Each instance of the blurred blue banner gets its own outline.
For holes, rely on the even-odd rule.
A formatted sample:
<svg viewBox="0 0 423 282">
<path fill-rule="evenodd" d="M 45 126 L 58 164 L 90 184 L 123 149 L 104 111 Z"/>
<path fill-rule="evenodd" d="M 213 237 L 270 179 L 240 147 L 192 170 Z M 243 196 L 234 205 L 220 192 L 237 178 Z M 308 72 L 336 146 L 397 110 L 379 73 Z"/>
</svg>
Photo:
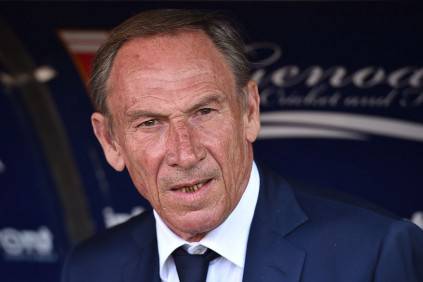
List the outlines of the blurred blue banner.
<svg viewBox="0 0 423 282">
<path fill-rule="evenodd" d="M 36 66 L 50 74 L 38 73 L 39 82 L 48 88 L 65 130 L 80 178 L 95 232 L 99 232 L 149 208 L 148 203 L 137 194 L 126 172 L 118 174 L 109 167 L 91 130 L 90 119 L 92 108 L 87 95 L 86 83 L 93 54 L 112 27 L 139 11 L 149 8 L 168 7 L 218 8 L 230 11 L 245 27 L 249 54 L 253 67 L 252 78 L 258 82 L 261 94 L 262 128 L 259 139 L 254 145 L 256 157 L 296 185 L 345 192 L 372 202 L 405 218 L 411 219 L 423 228 L 423 193 L 421 187 L 423 160 L 423 51 L 421 7 L 414 5 L 403 5 L 392 3 L 313 3 L 167 3 L 117 3 L 86 3 L 0 4 L 0 16 L 22 42 Z M 70 239 L 65 219 L 66 210 L 58 192 L 42 146 L 25 107 L 17 97 L 22 94 L 5 67 L 0 65 L 0 208 L 0 280 L 8 282 L 35 281 L 59 281 L 60 268 L 66 253 L 74 243 Z"/>
</svg>

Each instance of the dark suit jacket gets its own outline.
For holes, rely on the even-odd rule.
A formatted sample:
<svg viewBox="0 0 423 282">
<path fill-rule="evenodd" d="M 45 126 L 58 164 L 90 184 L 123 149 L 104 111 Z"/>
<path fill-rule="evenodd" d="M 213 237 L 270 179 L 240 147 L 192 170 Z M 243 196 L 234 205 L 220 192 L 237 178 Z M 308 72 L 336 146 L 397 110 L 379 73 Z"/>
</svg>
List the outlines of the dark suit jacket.
<svg viewBox="0 0 423 282">
<path fill-rule="evenodd" d="M 261 184 L 257 205 L 249 235 L 243 281 L 248 282 L 258 281 L 269 282 L 275 281 L 292 282 L 423 282 L 423 232 L 414 224 L 382 215 L 368 209 L 293 190 L 277 176 L 260 171 Z M 159 281 L 159 264 L 153 212 L 146 212 L 132 220 L 105 232 L 78 246 L 68 258 L 63 271 L 63 282 L 148 282 Z"/>
</svg>

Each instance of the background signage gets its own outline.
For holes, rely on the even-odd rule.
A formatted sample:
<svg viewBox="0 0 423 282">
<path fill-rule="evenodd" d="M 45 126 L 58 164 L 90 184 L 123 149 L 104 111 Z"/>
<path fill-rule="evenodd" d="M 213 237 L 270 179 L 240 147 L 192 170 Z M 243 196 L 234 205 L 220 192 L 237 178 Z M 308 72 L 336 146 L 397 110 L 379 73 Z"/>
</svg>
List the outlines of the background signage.
<svg viewBox="0 0 423 282">
<path fill-rule="evenodd" d="M 253 64 L 252 78 L 258 82 L 261 95 L 262 129 L 258 140 L 254 145 L 256 158 L 285 177 L 295 186 L 346 193 L 371 202 L 402 217 L 410 219 L 423 228 L 423 195 L 421 184 L 423 161 L 423 52 L 421 7 L 414 5 L 401 5 L 393 3 L 360 3 L 356 4 L 312 3 L 305 4 L 283 3 L 168 3 L 167 7 L 225 8 L 244 24 L 247 33 L 248 53 Z M 29 4 L 19 5 L 8 3 L 0 6 L 0 18 L 19 40 L 35 68 L 30 71 L 17 73 L 0 61 L 0 280 L 9 282 L 26 281 L 59 281 L 60 269 L 66 254 L 77 239 L 117 224 L 150 208 L 136 192 L 126 172 L 118 174 L 108 166 L 91 130 L 89 119 L 92 109 L 87 93 L 86 84 L 95 50 L 105 40 L 110 28 L 142 9 L 164 7 L 164 3 Z M 68 164 L 74 171 L 74 190 L 61 187 L 57 172 L 52 167 L 51 154 L 56 147 L 47 146 L 34 120 L 35 115 L 25 103 L 25 87 L 29 80 L 37 83 L 51 100 L 51 107 L 57 115 L 54 121 L 58 124 L 70 156 Z M 77 211 L 87 216 L 81 216 L 82 227 L 72 221 Z M 9 43 L 0 41 L 0 47 Z"/>
</svg>

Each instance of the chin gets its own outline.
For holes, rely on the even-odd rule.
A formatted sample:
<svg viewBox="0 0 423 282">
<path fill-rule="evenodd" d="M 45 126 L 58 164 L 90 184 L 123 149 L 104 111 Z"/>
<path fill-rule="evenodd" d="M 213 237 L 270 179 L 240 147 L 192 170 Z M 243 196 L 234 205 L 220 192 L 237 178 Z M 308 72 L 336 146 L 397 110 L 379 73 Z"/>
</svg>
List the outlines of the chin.
<svg viewBox="0 0 423 282">
<path fill-rule="evenodd" d="M 193 237 L 193 236 L 197 237 L 201 235 L 201 239 L 207 233 L 214 229 L 218 226 L 224 221 L 223 214 L 217 216 L 216 212 L 211 214 L 203 211 L 196 211 L 194 212 L 190 212 L 185 215 L 177 220 L 176 224 L 179 228 L 177 229 L 181 232 L 176 232 L 178 233 L 187 234 L 183 236 L 180 236 L 186 239 L 185 237 Z"/>
</svg>

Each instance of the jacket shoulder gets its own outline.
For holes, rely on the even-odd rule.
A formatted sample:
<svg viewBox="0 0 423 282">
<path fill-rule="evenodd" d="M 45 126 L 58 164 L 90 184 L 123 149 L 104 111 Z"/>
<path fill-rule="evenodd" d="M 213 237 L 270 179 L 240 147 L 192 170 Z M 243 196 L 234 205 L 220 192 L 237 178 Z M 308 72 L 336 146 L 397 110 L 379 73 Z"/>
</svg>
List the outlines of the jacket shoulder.
<svg viewBox="0 0 423 282">
<path fill-rule="evenodd" d="M 151 211 L 147 211 L 137 216 L 132 218 L 126 222 L 105 230 L 86 240 L 76 245 L 68 255 L 63 268 L 62 277 L 62 282 L 87 281 L 121 281 L 117 276 L 121 273 L 115 270 L 120 270 L 137 258 L 145 245 L 155 244 L 155 227 L 154 218 Z"/>
<path fill-rule="evenodd" d="M 326 223 L 325 225 L 328 229 L 332 226 L 342 230 L 343 228 L 348 232 L 354 231 L 359 232 L 372 233 L 381 235 L 385 233 L 394 226 L 403 224 L 407 225 L 412 223 L 374 204 L 362 199 L 336 191 L 313 191 L 301 189 L 293 189 L 296 198 L 303 209 L 309 218 L 309 222 L 313 224 L 319 224 Z"/>
<path fill-rule="evenodd" d="M 340 273 L 352 278 L 358 274 L 363 275 L 363 281 L 367 281 L 364 277 L 368 277 L 369 281 L 385 282 L 408 281 L 423 281 L 423 269 L 417 266 L 423 264 L 423 232 L 418 226 L 407 220 L 398 217 L 367 203 L 362 204 L 354 199 L 349 201 L 344 198 L 340 200 L 325 196 L 319 196 L 301 192 L 296 192 L 298 200 L 308 216 L 308 223 L 298 230 L 297 236 L 293 236 L 289 239 L 308 250 L 308 259 L 317 267 L 307 274 L 315 273 L 324 268 L 322 261 L 331 262 L 336 265 Z M 307 241 L 300 239 L 307 237 Z"/>
</svg>

